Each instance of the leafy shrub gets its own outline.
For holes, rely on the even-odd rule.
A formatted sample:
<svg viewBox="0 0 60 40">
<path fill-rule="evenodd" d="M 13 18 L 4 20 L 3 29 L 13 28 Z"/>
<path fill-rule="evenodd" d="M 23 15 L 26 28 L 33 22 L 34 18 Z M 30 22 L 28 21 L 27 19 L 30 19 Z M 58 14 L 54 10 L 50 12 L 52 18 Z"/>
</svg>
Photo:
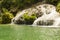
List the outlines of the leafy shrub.
<svg viewBox="0 0 60 40">
<path fill-rule="evenodd" d="M 60 3 L 59 2 L 57 6 L 57 10 L 60 14 Z"/>
<path fill-rule="evenodd" d="M 12 13 L 10 13 L 7 9 L 3 8 L 3 12 L 2 19 L 2 24 L 6 24 L 11 22 L 11 20 L 13 17 Z"/>
<path fill-rule="evenodd" d="M 2 24 L 2 13 L 0 11 L 0 24 Z"/>
<path fill-rule="evenodd" d="M 33 14 L 29 16 L 28 13 L 25 13 L 23 16 L 24 21 L 25 19 L 25 24 L 32 24 L 36 18 L 36 16 L 37 15 Z"/>
<path fill-rule="evenodd" d="M 2 17 L 0 17 L 0 25 L 2 22 Z"/>
</svg>

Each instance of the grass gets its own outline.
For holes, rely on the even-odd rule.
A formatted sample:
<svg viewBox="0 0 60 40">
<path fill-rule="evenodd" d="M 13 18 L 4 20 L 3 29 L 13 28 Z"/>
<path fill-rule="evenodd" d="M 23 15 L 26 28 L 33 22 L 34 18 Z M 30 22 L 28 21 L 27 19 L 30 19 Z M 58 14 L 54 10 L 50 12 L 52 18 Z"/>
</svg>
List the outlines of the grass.
<svg viewBox="0 0 60 40">
<path fill-rule="evenodd" d="M 24 25 L 0 25 L 0 40 L 60 40 L 60 28 L 52 28 L 54 27 L 50 28 L 45 27 L 47 28 L 43 27 L 35 27 Z"/>
</svg>

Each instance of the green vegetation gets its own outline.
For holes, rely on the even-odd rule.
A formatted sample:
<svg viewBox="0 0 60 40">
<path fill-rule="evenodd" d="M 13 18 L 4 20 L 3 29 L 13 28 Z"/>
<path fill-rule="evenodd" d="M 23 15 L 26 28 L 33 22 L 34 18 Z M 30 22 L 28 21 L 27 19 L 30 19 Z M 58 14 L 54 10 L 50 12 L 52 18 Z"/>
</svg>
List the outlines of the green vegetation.
<svg viewBox="0 0 60 40">
<path fill-rule="evenodd" d="M 57 6 L 57 10 L 60 14 L 60 1 Z"/>
<path fill-rule="evenodd" d="M 27 14 L 26 12 L 23 16 L 24 21 L 25 19 L 25 24 L 32 24 L 36 18 L 36 16 L 33 12 L 33 14 L 29 16 L 28 12 Z"/>
<path fill-rule="evenodd" d="M 0 25 L 2 22 L 2 18 L 0 16 Z"/>
<path fill-rule="evenodd" d="M 3 8 L 3 13 L 1 19 L 2 17 L 2 24 L 10 23 L 12 18 L 15 17 L 11 14 L 13 13 L 10 13 L 7 9 Z"/>
<path fill-rule="evenodd" d="M 20 25 L 0 25 L 0 40 L 60 40 L 60 28 L 47 28 L 39 27 L 35 27 L 23 25 L 24 26 Z"/>
</svg>

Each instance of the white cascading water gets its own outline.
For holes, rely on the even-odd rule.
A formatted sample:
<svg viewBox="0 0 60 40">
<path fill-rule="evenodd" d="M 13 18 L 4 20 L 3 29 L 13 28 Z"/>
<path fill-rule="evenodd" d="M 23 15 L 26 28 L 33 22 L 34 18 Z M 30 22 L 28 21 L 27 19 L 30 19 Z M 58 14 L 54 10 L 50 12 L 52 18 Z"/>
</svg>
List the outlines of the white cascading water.
<svg viewBox="0 0 60 40">
<path fill-rule="evenodd" d="M 22 15 L 26 12 L 25 11 L 24 9 L 23 11 L 18 13 L 16 17 L 15 17 L 11 20 L 11 24 L 14 24 L 14 20 L 18 20 L 21 16 L 24 16 Z"/>
<path fill-rule="evenodd" d="M 56 10 L 55 6 L 51 5 L 47 4 L 49 5 L 45 4 L 40 6 L 42 6 L 42 8 L 41 9 L 43 13 L 44 13 L 42 17 L 37 18 L 33 23 L 33 25 L 38 25 L 39 20 L 40 22 L 41 23 L 44 25 L 41 26 L 44 26 L 46 26 L 47 22 L 47 20 L 51 21 L 52 19 L 54 21 L 52 25 L 47 25 L 50 26 L 59 26 L 60 24 L 60 16 L 58 12 Z M 42 22 L 40 21 L 45 21 L 44 22 Z M 45 25 L 44 24 L 44 23 L 45 22 Z M 45 6 L 47 7 L 44 7 Z"/>
</svg>

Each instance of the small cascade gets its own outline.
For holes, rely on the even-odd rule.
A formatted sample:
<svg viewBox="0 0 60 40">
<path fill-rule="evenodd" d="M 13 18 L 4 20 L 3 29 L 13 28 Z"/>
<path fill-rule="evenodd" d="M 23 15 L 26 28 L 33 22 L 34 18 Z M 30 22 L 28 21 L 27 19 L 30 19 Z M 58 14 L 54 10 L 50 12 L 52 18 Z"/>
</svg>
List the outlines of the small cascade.
<svg viewBox="0 0 60 40">
<path fill-rule="evenodd" d="M 17 23 L 21 16 L 23 16 L 23 15 L 25 12 L 25 10 L 21 11 L 23 12 L 18 12 L 17 16 L 15 17 L 11 20 L 11 24 L 13 24 Z"/>
<path fill-rule="evenodd" d="M 41 5 L 42 6 L 42 10 L 44 14 L 43 15 L 43 16 L 36 19 L 36 20 L 33 22 L 33 25 L 41 25 L 41 26 L 59 26 L 60 25 L 60 16 L 59 13 L 56 10 L 55 6 L 52 5 L 47 5 L 45 4 L 45 5 Z M 45 9 L 43 9 L 44 7 Z M 45 6 L 45 7 L 44 6 Z"/>
</svg>

